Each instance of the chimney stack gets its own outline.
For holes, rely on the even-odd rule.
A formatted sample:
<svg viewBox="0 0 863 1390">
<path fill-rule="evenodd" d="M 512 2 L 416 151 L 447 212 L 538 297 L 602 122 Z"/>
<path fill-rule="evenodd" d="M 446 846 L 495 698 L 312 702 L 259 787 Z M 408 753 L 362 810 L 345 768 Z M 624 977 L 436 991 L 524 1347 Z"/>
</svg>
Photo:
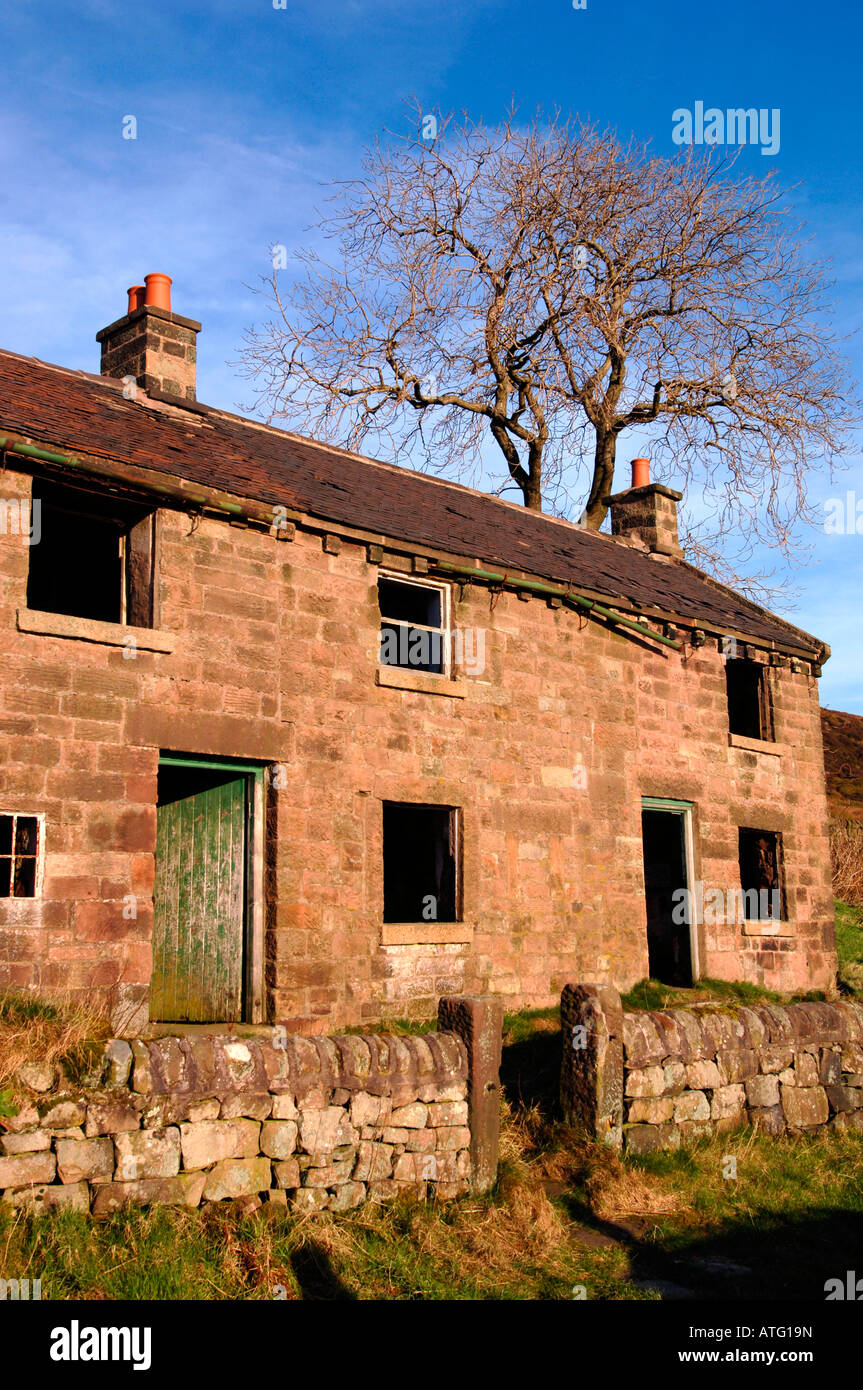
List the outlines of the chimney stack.
<svg viewBox="0 0 863 1390">
<path fill-rule="evenodd" d="M 632 539 L 644 544 L 649 551 L 679 558 L 682 553 L 678 540 L 677 505 L 683 494 L 650 481 L 650 464 L 647 458 L 637 458 L 632 461 L 632 485 L 628 490 L 603 498 L 603 503 L 611 508 L 612 535 L 624 539 Z"/>
<path fill-rule="evenodd" d="M 157 399 L 166 399 L 180 405 L 196 402 L 196 339 L 202 324 L 175 314 L 171 308 L 171 277 L 154 272 L 146 276 L 144 285 L 131 286 L 128 291 L 128 309 L 127 314 L 96 334 L 96 339 L 101 345 L 101 374 L 115 378 L 134 377 L 138 386 Z"/>
</svg>

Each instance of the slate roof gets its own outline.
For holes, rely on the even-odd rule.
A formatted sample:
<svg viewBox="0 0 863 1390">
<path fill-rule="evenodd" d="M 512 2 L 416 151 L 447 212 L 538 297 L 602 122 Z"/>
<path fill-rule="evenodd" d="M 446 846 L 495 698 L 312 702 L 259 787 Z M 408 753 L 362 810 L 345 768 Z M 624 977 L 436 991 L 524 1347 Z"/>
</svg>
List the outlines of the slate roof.
<svg viewBox="0 0 863 1390">
<path fill-rule="evenodd" d="M 159 411 L 123 398 L 121 382 L 0 351 L 0 433 L 21 433 L 37 443 L 70 453 L 81 452 L 163 473 L 351 527 L 555 581 L 602 596 L 624 608 L 651 609 L 690 620 L 714 630 L 733 631 L 766 645 L 774 643 L 820 659 L 824 644 L 721 585 L 685 562 L 664 563 L 602 535 L 468 488 L 401 467 L 372 460 L 212 408 L 202 415 Z"/>
</svg>

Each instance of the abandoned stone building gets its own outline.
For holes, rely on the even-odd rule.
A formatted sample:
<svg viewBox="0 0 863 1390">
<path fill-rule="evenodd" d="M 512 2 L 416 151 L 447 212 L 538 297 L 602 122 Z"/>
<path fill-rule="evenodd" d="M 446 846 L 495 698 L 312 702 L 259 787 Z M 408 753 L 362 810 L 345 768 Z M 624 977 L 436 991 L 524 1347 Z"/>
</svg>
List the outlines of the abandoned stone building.
<svg viewBox="0 0 863 1390">
<path fill-rule="evenodd" d="M 611 498 L 612 535 L 603 535 L 439 479 L 359 456 L 198 403 L 195 382 L 197 323 L 172 311 L 167 276 L 131 290 L 128 313 L 100 332 L 102 376 L 0 353 L 2 746 L 0 806 L 0 988 L 86 995 L 109 1003 L 117 1031 L 186 1023 L 280 1024 L 309 1033 L 432 1013 L 441 994 L 492 991 L 512 1007 L 551 1005 L 570 979 L 627 986 L 647 975 L 678 984 L 704 977 L 745 980 L 784 990 L 829 987 L 836 971 L 818 688 L 824 644 L 711 580 L 680 556 L 674 490 L 650 482 L 647 461 L 636 460 L 632 487 Z"/>
</svg>

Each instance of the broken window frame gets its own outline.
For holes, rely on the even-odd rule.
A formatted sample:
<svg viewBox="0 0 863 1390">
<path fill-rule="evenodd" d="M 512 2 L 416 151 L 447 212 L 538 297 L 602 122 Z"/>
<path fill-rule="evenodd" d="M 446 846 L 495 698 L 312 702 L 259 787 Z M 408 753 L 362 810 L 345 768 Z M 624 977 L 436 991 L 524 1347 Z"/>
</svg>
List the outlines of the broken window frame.
<svg viewBox="0 0 863 1390">
<path fill-rule="evenodd" d="M 386 669 L 407 671 L 447 679 L 452 677 L 451 592 L 449 584 L 440 581 L 428 580 L 391 571 L 381 570 L 378 574 L 378 581 L 394 582 L 409 588 L 431 590 L 439 594 L 441 609 L 441 623 L 440 627 L 386 617 L 380 612 L 378 664 Z M 410 632 L 417 631 L 439 634 L 441 647 L 441 669 L 437 671 L 416 663 L 386 662 L 381 657 L 381 641 L 385 627 L 398 629 L 406 628 L 408 632 L 408 643 L 410 643 Z M 378 601 L 380 610 L 380 591 L 378 587 Z"/>
<path fill-rule="evenodd" d="M 462 867 L 463 857 L 462 808 L 457 806 L 428 802 L 409 802 L 384 799 L 381 803 L 381 848 L 382 900 L 382 921 L 386 926 L 397 925 L 424 927 L 439 927 L 460 924 L 463 920 L 463 884 Z M 452 915 L 441 913 L 433 918 L 426 918 L 421 914 L 413 917 L 387 912 L 387 853 L 385 823 L 385 813 L 388 808 L 396 810 L 412 810 L 448 812 L 448 840 L 447 851 L 452 863 Z M 420 894 L 422 901 L 426 895 Z"/>
<path fill-rule="evenodd" d="M 99 618 L 91 613 L 68 613 L 63 609 L 36 603 L 31 590 L 34 565 L 41 565 L 46 557 L 40 548 L 44 541 L 31 548 L 27 587 L 27 605 L 34 611 L 51 612 L 88 621 L 114 622 L 118 625 L 153 629 L 156 624 L 155 601 L 156 549 L 156 507 L 139 497 L 85 486 L 52 476 L 35 474 L 33 480 L 33 501 L 40 501 L 55 513 L 64 513 L 71 519 L 81 517 L 116 528 L 118 541 L 119 614 L 117 618 Z M 56 492 L 55 498 L 40 498 L 41 484 Z"/>
<path fill-rule="evenodd" d="M 738 826 L 738 868 L 742 893 L 743 919 L 745 923 L 758 923 L 779 924 L 787 922 L 787 900 L 785 884 L 784 849 L 782 832 L 747 826 Z M 773 853 L 776 871 L 776 885 L 774 890 L 764 889 L 769 895 L 767 916 L 762 916 L 760 891 L 755 884 L 745 882 L 744 875 L 744 837 L 761 837 L 773 842 Z M 749 899 L 747 895 L 754 890 L 758 895 L 758 916 L 749 916 Z M 773 890 L 779 893 L 779 915 L 775 917 L 771 911 Z"/>
<path fill-rule="evenodd" d="M 0 860 L 4 863 L 9 862 L 10 869 L 9 892 L 0 892 L 0 901 L 25 901 L 40 898 L 42 894 L 44 875 L 45 814 L 32 811 L 16 811 L 0 808 L 0 822 L 7 819 L 11 820 L 11 846 L 10 853 L 0 852 Z M 35 820 L 37 841 L 35 855 L 15 853 L 18 820 Z M 16 863 L 19 860 L 35 860 L 33 887 L 32 893 L 15 894 Z"/>
<path fill-rule="evenodd" d="M 772 706 L 766 666 L 747 657 L 727 658 L 725 665 L 726 699 L 727 705 L 729 733 L 737 737 L 749 738 L 764 742 L 774 742 L 775 738 L 773 729 Z M 745 667 L 754 674 L 757 680 L 757 691 L 755 695 L 757 706 L 757 733 L 743 732 L 741 728 L 734 726 L 741 721 L 735 718 L 735 707 L 732 701 L 732 692 L 730 688 L 729 673 L 732 666 Z M 750 708 L 746 714 L 753 713 Z"/>
</svg>

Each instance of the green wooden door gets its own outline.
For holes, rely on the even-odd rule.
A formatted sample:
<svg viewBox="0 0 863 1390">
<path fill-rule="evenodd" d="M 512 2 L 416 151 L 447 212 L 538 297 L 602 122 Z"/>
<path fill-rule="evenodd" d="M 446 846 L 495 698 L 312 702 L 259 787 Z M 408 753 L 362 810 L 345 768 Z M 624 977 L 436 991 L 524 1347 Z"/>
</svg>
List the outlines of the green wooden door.
<svg viewBox="0 0 863 1390">
<path fill-rule="evenodd" d="M 243 997 L 247 842 L 247 777 L 226 775 L 226 780 L 183 795 L 176 795 L 157 807 L 157 832 L 150 1018 L 156 1021 L 242 1021 Z"/>
</svg>

